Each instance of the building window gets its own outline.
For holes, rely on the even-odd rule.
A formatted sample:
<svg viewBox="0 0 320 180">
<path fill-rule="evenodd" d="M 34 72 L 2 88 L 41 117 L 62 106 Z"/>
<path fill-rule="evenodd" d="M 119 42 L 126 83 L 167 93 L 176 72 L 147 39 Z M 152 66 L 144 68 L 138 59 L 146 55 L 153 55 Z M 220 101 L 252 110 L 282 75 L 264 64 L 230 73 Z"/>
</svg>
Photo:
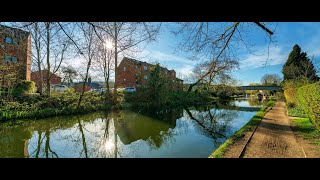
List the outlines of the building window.
<svg viewBox="0 0 320 180">
<path fill-rule="evenodd" d="M 5 56 L 4 61 L 7 62 L 11 62 L 11 56 Z"/>
<path fill-rule="evenodd" d="M 12 62 L 17 63 L 17 61 L 18 61 L 16 56 L 5 56 L 4 61 L 7 62 Z"/>
<path fill-rule="evenodd" d="M 124 71 L 126 71 L 126 67 L 124 67 Z"/>
<path fill-rule="evenodd" d="M 16 39 L 14 37 L 13 42 L 13 44 L 16 45 L 18 45 L 18 43 Z"/>
<path fill-rule="evenodd" d="M 147 70 L 148 69 L 147 66 L 144 66 L 144 70 Z"/>
<path fill-rule="evenodd" d="M 135 68 L 138 69 L 138 65 L 135 65 Z"/>
<path fill-rule="evenodd" d="M 7 36 L 5 39 L 5 41 L 7 44 L 11 44 L 12 42 L 12 38 Z"/>
<path fill-rule="evenodd" d="M 17 63 L 17 57 L 13 56 L 11 58 L 11 62 Z"/>
<path fill-rule="evenodd" d="M 144 75 L 144 79 L 147 79 L 149 77 L 146 75 Z"/>
<path fill-rule="evenodd" d="M 125 83 L 126 81 L 126 79 L 122 79 L 124 80 Z"/>
</svg>

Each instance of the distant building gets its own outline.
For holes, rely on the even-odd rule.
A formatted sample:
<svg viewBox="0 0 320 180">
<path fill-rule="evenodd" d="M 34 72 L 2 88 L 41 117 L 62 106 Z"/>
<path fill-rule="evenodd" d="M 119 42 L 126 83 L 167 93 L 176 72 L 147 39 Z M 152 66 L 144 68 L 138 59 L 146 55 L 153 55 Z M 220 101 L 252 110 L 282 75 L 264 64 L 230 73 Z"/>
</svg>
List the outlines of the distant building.
<svg viewBox="0 0 320 180">
<path fill-rule="evenodd" d="M 88 81 L 86 84 L 85 91 L 86 92 L 93 90 L 93 89 L 98 90 L 102 88 L 104 86 L 100 83 L 96 82 L 92 82 L 90 77 L 89 76 Z M 85 82 L 78 82 L 80 83 L 76 83 L 75 86 L 75 91 L 78 92 L 82 92 L 83 90 L 83 83 Z"/>
<path fill-rule="evenodd" d="M 140 61 L 125 57 L 123 59 L 117 68 L 116 82 L 118 87 L 134 87 L 145 86 L 147 83 L 149 79 L 149 72 L 151 67 L 156 66 L 145 62 Z M 173 89 L 177 91 L 182 91 L 183 89 L 183 80 L 176 78 L 176 72 L 173 70 L 168 70 L 167 68 L 161 67 L 161 72 L 167 75 L 168 79 L 171 83 Z"/>
<path fill-rule="evenodd" d="M 46 86 L 47 82 L 47 76 L 48 70 L 41 70 L 42 80 L 41 80 L 40 77 L 41 77 L 40 75 L 40 71 L 36 71 L 31 73 L 31 80 L 35 82 L 37 88 L 39 88 L 41 83 L 41 82 L 42 81 L 42 85 L 45 86 Z M 61 84 L 61 80 L 62 78 L 55 74 L 52 74 L 52 72 L 50 72 L 50 76 L 51 76 L 50 80 L 50 84 L 52 85 Z"/>
<path fill-rule="evenodd" d="M 75 83 L 74 89 L 75 87 L 75 92 L 83 92 L 83 82 L 81 82 L 76 84 Z M 87 85 L 86 85 L 84 89 L 84 92 L 87 92 L 91 90 L 91 87 Z"/>
<path fill-rule="evenodd" d="M 17 83 L 21 80 L 30 80 L 31 51 L 31 36 L 29 32 L 20 29 L 8 27 L 6 26 L 0 25 L 0 87 L 7 87 L 13 85 Z M 13 76 L 8 77 L 9 74 Z"/>
</svg>

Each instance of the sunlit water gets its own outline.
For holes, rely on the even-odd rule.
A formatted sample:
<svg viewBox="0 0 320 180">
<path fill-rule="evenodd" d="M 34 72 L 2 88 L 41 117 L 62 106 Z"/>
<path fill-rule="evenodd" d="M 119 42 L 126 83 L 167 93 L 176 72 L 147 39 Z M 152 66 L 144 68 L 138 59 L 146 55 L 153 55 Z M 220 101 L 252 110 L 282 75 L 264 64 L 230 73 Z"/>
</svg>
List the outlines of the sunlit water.
<svg viewBox="0 0 320 180">
<path fill-rule="evenodd" d="M 122 110 L 117 112 L 103 113 L 95 113 L 78 116 L 58 117 L 34 121 L 28 121 L 22 126 L 6 128 L 0 126 L 0 157 L 28 157 L 32 158 L 43 157 L 54 158 L 103 157 L 111 158 L 134 157 L 207 157 L 224 142 L 229 137 L 248 122 L 253 117 L 256 112 L 256 107 L 252 112 L 248 108 L 238 110 L 224 106 L 224 108 L 220 108 L 209 107 L 198 109 L 193 108 L 181 109 L 167 110 L 155 115 L 149 115 L 126 110 Z M 231 106 L 252 107 L 262 106 L 260 104 L 255 104 L 249 101 L 242 100 L 232 102 Z"/>
</svg>

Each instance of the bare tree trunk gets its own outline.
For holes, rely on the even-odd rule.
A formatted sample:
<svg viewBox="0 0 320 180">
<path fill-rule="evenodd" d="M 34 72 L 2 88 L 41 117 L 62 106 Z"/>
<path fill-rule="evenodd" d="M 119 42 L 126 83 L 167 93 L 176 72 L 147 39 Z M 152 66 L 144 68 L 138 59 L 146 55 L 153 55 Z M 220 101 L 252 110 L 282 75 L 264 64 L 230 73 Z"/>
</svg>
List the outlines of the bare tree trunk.
<svg viewBox="0 0 320 180">
<path fill-rule="evenodd" d="M 38 134 L 38 138 L 37 149 L 35 157 L 38 158 L 39 158 L 40 149 L 41 147 L 41 139 L 42 133 L 39 129 Z"/>
<path fill-rule="evenodd" d="M 89 71 L 91 64 L 91 59 L 90 57 L 87 65 L 86 73 L 84 81 L 82 90 L 80 96 L 77 107 L 78 110 L 80 106 L 81 105 L 81 101 L 82 101 L 84 95 L 85 89 L 87 82 Z"/>
<path fill-rule="evenodd" d="M 50 31 L 49 33 L 50 23 L 48 22 L 46 23 L 47 39 L 47 95 L 50 96 Z"/>
<path fill-rule="evenodd" d="M 45 146 L 45 150 L 46 158 L 50 157 L 48 156 L 49 154 L 50 138 L 50 133 L 48 128 L 45 133 L 46 141 Z"/>
<path fill-rule="evenodd" d="M 115 34 L 114 38 L 115 52 L 115 69 L 114 67 L 115 71 L 115 77 L 114 92 L 114 104 L 118 103 L 117 102 L 117 77 L 116 79 L 117 75 L 117 60 L 118 56 L 117 45 L 118 38 L 117 29 L 117 24 L 118 23 L 114 22 L 114 26 Z"/>
<path fill-rule="evenodd" d="M 83 130 L 82 124 L 81 123 L 79 119 L 78 121 L 79 125 L 79 129 L 82 137 L 82 143 L 84 150 L 86 159 L 87 157 L 88 159 L 88 155 L 86 141 L 85 136 Z"/>
<path fill-rule="evenodd" d="M 117 158 L 117 153 L 118 149 L 117 144 L 117 138 L 116 129 L 114 129 L 115 143 L 115 158 Z M 115 121 L 114 120 L 114 122 L 115 122 Z"/>
<path fill-rule="evenodd" d="M 108 99 L 109 98 L 111 97 L 110 94 L 109 79 L 110 75 L 108 74 L 110 73 L 108 69 L 105 75 L 105 76 L 106 90 L 107 88 L 106 92 L 107 90 L 106 95 L 106 104 Z"/>
<path fill-rule="evenodd" d="M 43 81 L 42 76 L 41 65 L 40 48 L 40 36 L 39 34 L 38 36 L 39 29 L 38 24 L 39 23 L 35 22 L 35 46 L 37 55 L 36 59 L 37 57 L 37 63 L 39 74 L 39 85 L 38 89 L 41 96 L 43 92 L 42 90 L 43 86 Z M 37 37 L 39 36 L 39 38 Z"/>
</svg>

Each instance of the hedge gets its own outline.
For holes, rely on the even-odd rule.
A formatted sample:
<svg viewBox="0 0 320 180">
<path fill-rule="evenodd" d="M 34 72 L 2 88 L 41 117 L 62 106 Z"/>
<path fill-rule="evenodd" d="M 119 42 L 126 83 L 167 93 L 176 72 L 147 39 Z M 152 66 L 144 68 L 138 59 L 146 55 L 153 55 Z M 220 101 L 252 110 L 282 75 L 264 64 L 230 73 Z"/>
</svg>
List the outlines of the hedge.
<svg viewBox="0 0 320 180">
<path fill-rule="evenodd" d="M 288 80 L 284 81 L 283 86 L 282 84 L 284 91 L 284 95 L 288 106 L 291 107 L 296 107 L 299 103 L 297 97 L 297 89 L 306 85 L 310 84 L 309 80 L 304 78 L 305 79 L 292 80 Z"/>
<path fill-rule="evenodd" d="M 308 85 L 298 88 L 297 94 L 297 98 L 299 103 L 299 106 L 304 110 L 307 115 L 311 120 L 318 130 L 319 128 L 320 130 L 320 82 L 319 82 L 312 84 Z"/>
</svg>

